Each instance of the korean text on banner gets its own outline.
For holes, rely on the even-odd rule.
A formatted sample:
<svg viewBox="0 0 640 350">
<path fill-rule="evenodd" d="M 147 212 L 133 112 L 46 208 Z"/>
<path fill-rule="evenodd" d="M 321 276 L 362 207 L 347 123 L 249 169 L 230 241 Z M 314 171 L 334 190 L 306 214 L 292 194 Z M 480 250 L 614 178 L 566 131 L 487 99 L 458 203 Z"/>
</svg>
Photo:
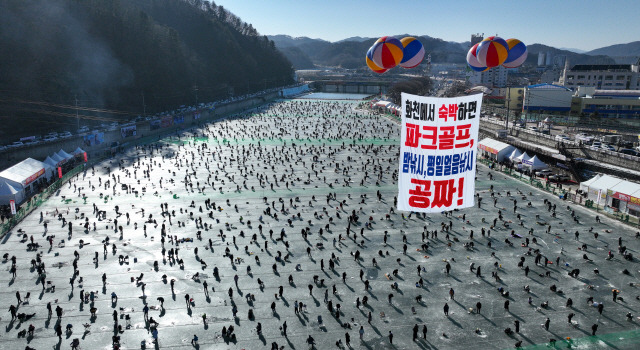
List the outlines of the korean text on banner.
<svg viewBox="0 0 640 350">
<path fill-rule="evenodd" d="M 16 205 L 15 200 L 10 200 L 10 207 L 11 213 L 12 215 L 16 215 Z"/>
<path fill-rule="evenodd" d="M 476 164 L 475 164 L 482 94 L 450 98 L 423 97 L 402 93 L 402 111 L 401 142 L 399 162 L 399 181 L 398 210 L 418 212 L 439 212 L 462 208 L 473 207 L 474 201 Z"/>
</svg>

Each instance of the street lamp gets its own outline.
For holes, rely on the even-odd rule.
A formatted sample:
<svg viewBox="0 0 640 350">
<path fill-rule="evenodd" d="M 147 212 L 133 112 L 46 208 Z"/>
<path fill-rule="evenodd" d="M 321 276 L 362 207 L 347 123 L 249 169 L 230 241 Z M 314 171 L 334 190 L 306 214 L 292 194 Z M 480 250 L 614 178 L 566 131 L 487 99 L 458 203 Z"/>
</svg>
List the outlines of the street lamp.
<svg viewBox="0 0 640 350">
<path fill-rule="evenodd" d="M 507 105 L 506 124 L 505 128 L 507 129 L 507 134 L 509 129 L 508 127 L 510 110 L 510 84 L 507 84 L 507 86 L 508 98 L 506 99 Z"/>
</svg>

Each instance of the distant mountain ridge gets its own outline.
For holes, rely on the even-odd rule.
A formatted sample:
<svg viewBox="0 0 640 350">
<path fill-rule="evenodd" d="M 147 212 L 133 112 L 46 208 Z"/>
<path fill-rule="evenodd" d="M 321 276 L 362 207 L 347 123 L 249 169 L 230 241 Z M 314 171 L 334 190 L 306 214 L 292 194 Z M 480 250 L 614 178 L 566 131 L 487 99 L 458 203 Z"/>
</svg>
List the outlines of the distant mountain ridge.
<svg viewBox="0 0 640 350">
<path fill-rule="evenodd" d="M 333 42 L 305 37 L 296 38 L 286 35 L 268 36 L 283 53 L 293 64 L 296 69 L 310 69 L 309 63 L 320 66 L 339 66 L 345 68 L 355 68 L 362 67 L 364 63 L 364 54 L 377 38 L 368 38 L 356 36 Z M 536 43 L 528 45 L 529 53 L 526 63 L 537 65 L 538 52 L 550 52 L 554 55 L 565 55 L 571 64 L 598 64 L 635 63 L 640 55 L 640 41 L 630 43 L 614 45 L 586 52 L 578 52 L 582 50 L 567 48 L 558 48 Z M 427 35 L 415 36 L 424 44 L 427 53 L 431 54 L 433 63 L 464 63 L 470 42 L 453 42 L 431 37 Z M 300 66 L 295 62 L 304 62 L 305 66 Z M 396 37 L 402 37 L 408 34 L 396 35 Z M 291 50 L 292 46 L 301 50 Z"/>
<path fill-rule="evenodd" d="M 561 47 L 557 49 L 569 51 L 576 53 L 583 54 L 587 52 L 587 50 L 583 50 L 575 48 L 574 48 Z"/>
<path fill-rule="evenodd" d="M 272 36 L 266 36 L 275 43 L 277 48 L 287 47 L 298 46 L 311 43 L 316 43 L 320 42 L 325 43 L 329 43 L 331 42 L 320 39 L 314 39 L 306 37 L 292 37 L 288 35 L 276 35 Z"/>
<path fill-rule="evenodd" d="M 633 64 L 637 63 L 640 56 L 640 41 L 630 42 L 631 43 L 613 45 L 593 50 L 585 53 L 591 55 L 607 55 L 615 59 L 616 63 L 621 64 Z"/>
<path fill-rule="evenodd" d="M 618 44 L 604 47 L 586 52 L 586 54 L 591 55 L 606 55 L 611 57 L 622 56 L 640 56 L 640 41 L 629 42 L 631 43 L 622 44 Z"/>
</svg>

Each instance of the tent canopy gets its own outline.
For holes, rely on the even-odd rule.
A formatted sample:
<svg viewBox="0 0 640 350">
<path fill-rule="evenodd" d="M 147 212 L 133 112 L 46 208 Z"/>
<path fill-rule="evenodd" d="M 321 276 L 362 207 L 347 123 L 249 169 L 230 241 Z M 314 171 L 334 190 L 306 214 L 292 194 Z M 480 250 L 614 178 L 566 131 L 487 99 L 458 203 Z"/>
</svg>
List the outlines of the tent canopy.
<svg viewBox="0 0 640 350">
<path fill-rule="evenodd" d="M 57 167 L 60 163 L 65 161 L 65 158 L 62 157 L 55 153 L 50 156 L 56 163 L 56 165 Z"/>
<path fill-rule="evenodd" d="M 79 147 L 71 153 L 73 153 L 73 155 L 76 155 L 81 154 L 86 152 L 83 150 Z"/>
<path fill-rule="evenodd" d="M 528 161 L 530 158 L 525 151 L 524 153 L 523 153 L 519 156 L 515 158 L 514 159 L 515 162 L 520 163 L 525 162 L 523 161 Z"/>
<path fill-rule="evenodd" d="M 63 158 L 69 160 L 67 159 L 73 158 L 73 156 L 67 153 L 63 150 L 62 149 L 56 153 L 58 154 L 58 155 Z"/>
<path fill-rule="evenodd" d="M 619 183 L 623 181 L 624 180 L 611 176 L 607 175 L 603 175 L 603 176 L 589 186 L 590 189 L 595 190 L 606 190 L 611 188 Z"/>
<path fill-rule="evenodd" d="M 635 193 L 640 191 L 640 184 L 635 183 L 624 180 L 611 187 L 610 190 L 614 192 L 618 192 L 629 196 L 633 195 Z"/>
<path fill-rule="evenodd" d="M 55 160 L 48 156 L 48 157 L 42 162 L 49 165 L 54 168 L 57 167 L 58 162 L 55 161 Z"/>
<path fill-rule="evenodd" d="M 28 182 L 32 182 L 36 178 L 30 178 L 41 172 L 44 173 L 44 167 L 43 163 L 32 158 L 27 158 L 21 162 L 1 172 L 0 173 L 0 177 L 17 186 L 20 184 L 20 186 L 24 186 L 28 185 Z"/>
<path fill-rule="evenodd" d="M 13 195 L 19 191 L 5 181 L 0 181 L 0 196 Z"/>
<path fill-rule="evenodd" d="M 514 149 L 510 156 L 507 158 L 510 159 L 512 161 L 516 158 L 520 156 L 523 153 L 518 149 Z"/>
<path fill-rule="evenodd" d="M 9 204 L 11 200 L 15 200 L 16 204 L 20 204 L 24 198 L 22 192 L 17 189 L 13 186 L 5 181 L 0 181 L 0 204 L 5 205 Z"/>
<path fill-rule="evenodd" d="M 508 144 L 501 141 L 490 138 L 485 138 L 479 142 L 479 148 L 494 154 L 498 154 L 499 153 L 507 148 L 512 147 L 512 146 Z"/>
<path fill-rule="evenodd" d="M 528 160 L 523 160 L 522 162 L 532 171 L 547 168 L 547 164 L 541 161 L 538 157 L 534 155 L 534 157 L 533 157 Z"/>
<path fill-rule="evenodd" d="M 582 182 L 580 185 L 581 190 L 588 191 L 596 191 L 601 190 L 605 191 L 613 187 L 624 180 L 608 175 L 601 174 L 585 182 Z"/>
</svg>

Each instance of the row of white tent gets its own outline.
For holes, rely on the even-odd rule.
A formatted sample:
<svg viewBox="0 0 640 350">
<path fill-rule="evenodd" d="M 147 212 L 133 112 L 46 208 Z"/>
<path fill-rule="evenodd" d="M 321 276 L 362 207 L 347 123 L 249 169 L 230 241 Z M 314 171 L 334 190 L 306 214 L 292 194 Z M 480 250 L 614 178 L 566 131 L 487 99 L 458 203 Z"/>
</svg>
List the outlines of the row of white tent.
<svg viewBox="0 0 640 350">
<path fill-rule="evenodd" d="M 599 174 L 587 181 L 580 183 L 580 190 L 587 194 L 587 198 L 599 204 L 606 204 L 607 196 L 619 199 L 625 202 L 640 202 L 640 184 L 621 179 L 616 177 L 604 174 Z"/>
<path fill-rule="evenodd" d="M 524 167 L 531 171 L 534 171 L 548 168 L 548 165 L 542 161 L 535 155 L 531 158 L 525 151 L 524 153 L 517 149 L 514 149 L 511 153 L 507 158 L 512 162 L 516 164 L 520 164 Z"/>
<path fill-rule="evenodd" d="M 374 105 L 374 106 L 386 109 L 393 113 L 397 115 L 399 114 L 401 110 L 401 106 L 399 106 L 389 101 L 381 100 L 382 101 L 377 101 Z"/>
<path fill-rule="evenodd" d="M 496 161 L 501 162 L 508 160 L 513 163 L 518 165 L 519 168 L 524 168 L 530 171 L 534 171 L 548 168 L 547 164 L 542 161 L 535 155 L 531 157 L 525 152 L 523 153 L 512 145 L 506 143 L 492 138 L 485 138 L 479 142 L 478 147 L 480 153 Z"/>
<path fill-rule="evenodd" d="M 32 158 L 28 158 L 17 164 L 0 172 L 0 205 L 8 205 L 10 200 L 15 200 L 16 204 L 23 202 L 27 194 L 26 192 L 31 192 L 31 187 L 38 179 L 45 178 L 47 181 L 56 176 L 57 168 L 76 156 L 82 155 L 86 152 L 79 147 L 70 154 L 61 149 L 60 151 L 56 152 L 49 156 L 43 162 Z"/>
</svg>

